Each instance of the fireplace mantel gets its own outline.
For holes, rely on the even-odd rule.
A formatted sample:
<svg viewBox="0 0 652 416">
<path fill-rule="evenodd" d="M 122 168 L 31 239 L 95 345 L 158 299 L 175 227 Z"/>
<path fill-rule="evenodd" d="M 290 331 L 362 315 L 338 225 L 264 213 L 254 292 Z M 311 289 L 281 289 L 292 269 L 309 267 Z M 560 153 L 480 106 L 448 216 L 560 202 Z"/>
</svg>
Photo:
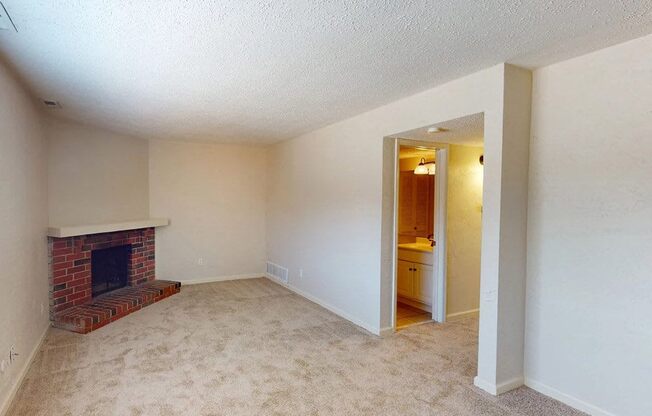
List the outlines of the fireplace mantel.
<svg viewBox="0 0 652 416">
<path fill-rule="evenodd" d="M 169 225 L 169 219 L 165 218 L 153 218 L 151 219 L 147 219 L 124 222 L 116 223 L 92 224 L 87 225 L 57 226 L 48 227 L 47 235 L 50 237 L 61 238 L 86 235 L 130 230 L 165 226 Z"/>
</svg>

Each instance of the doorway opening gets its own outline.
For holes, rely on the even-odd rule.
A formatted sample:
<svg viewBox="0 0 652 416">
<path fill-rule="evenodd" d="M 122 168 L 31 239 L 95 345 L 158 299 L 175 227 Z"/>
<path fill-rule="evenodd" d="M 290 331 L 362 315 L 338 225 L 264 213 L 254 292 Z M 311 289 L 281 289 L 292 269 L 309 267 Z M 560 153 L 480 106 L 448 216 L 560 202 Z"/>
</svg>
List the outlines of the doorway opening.
<svg viewBox="0 0 652 416">
<path fill-rule="evenodd" d="M 401 330 L 411 326 L 430 322 L 465 321 L 466 325 L 477 330 L 480 298 L 480 263 L 482 223 L 483 179 L 483 142 L 484 114 L 477 114 L 401 133 L 394 136 L 396 161 L 394 195 L 394 292 L 392 308 L 393 330 Z"/>
<path fill-rule="evenodd" d="M 434 277 L 434 263 L 433 254 L 436 243 L 434 236 L 435 224 L 435 205 L 436 149 L 422 146 L 413 146 L 400 144 L 398 160 L 398 218 L 397 245 L 398 255 L 396 273 L 397 277 L 396 322 L 396 330 L 414 325 L 432 321 L 433 302 L 432 293 L 432 284 Z"/>
</svg>

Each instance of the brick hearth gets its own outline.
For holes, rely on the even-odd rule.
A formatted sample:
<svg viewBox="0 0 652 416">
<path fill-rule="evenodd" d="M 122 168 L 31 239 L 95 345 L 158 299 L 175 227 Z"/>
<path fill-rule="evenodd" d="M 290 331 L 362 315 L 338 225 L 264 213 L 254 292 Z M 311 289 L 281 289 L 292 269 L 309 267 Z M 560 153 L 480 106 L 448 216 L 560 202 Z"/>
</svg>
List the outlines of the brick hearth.
<svg viewBox="0 0 652 416">
<path fill-rule="evenodd" d="M 50 318 L 54 326 L 82 333 L 89 332 L 152 303 L 179 292 L 180 283 L 167 281 L 155 281 L 155 228 L 143 228 L 139 229 L 59 238 L 49 237 L 48 252 L 49 250 Z M 91 256 L 92 251 L 126 245 L 130 245 L 131 249 L 129 253 L 127 286 L 93 298 Z"/>
<path fill-rule="evenodd" d="M 178 282 L 157 280 L 132 287 L 125 287 L 94 298 L 91 303 L 73 307 L 55 315 L 52 326 L 83 334 L 95 330 L 142 308 L 179 292 L 181 284 Z"/>
</svg>

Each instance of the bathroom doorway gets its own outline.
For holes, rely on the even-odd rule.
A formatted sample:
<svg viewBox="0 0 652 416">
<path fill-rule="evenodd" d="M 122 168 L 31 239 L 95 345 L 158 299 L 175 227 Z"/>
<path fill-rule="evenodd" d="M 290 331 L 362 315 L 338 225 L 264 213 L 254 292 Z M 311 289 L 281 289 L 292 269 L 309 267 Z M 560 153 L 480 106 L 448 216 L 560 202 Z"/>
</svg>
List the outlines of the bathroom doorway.
<svg viewBox="0 0 652 416">
<path fill-rule="evenodd" d="M 433 297 L 435 236 L 436 170 L 436 148 L 400 144 L 398 159 L 398 210 L 397 245 L 396 326 L 398 330 L 414 325 L 432 321 Z"/>
<path fill-rule="evenodd" d="M 394 237 L 392 319 L 394 331 L 429 322 L 464 321 L 473 327 L 477 327 L 480 295 L 480 260 L 482 231 L 484 115 L 480 113 L 404 132 L 390 137 L 394 139 L 395 168 L 394 173 Z"/>
</svg>

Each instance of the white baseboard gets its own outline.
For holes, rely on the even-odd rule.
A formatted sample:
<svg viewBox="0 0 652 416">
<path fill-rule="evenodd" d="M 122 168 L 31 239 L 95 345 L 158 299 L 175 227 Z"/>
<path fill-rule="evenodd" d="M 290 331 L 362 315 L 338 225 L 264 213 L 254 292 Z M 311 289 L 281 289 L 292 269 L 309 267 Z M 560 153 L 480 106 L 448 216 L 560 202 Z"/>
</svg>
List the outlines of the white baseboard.
<svg viewBox="0 0 652 416">
<path fill-rule="evenodd" d="M 594 416 L 615 416 L 614 414 L 560 391 L 549 386 L 534 380 L 527 378 L 525 380 L 525 385 L 541 393 L 576 409 Z"/>
<path fill-rule="evenodd" d="M 254 278 L 260 278 L 264 277 L 265 273 L 256 273 L 252 274 L 243 274 L 226 276 L 222 276 L 203 278 L 197 279 L 183 280 L 179 280 L 182 285 L 191 285 L 207 283 L 226 281 L 233 280 L 249 279 Z"/>
<path fill-rule="evenodd" d="M 269 274 L 264 274 L 267 278 L 276 283 L 317 304 L 324 308 L 349 321 L 371 333 L 374 335 L 380 336 L 380 329 L 361 321 L 338 308 L 333 306 L 314 296 L 288 283 L 282 281 Z"/>
<path fill-rule="evenodd" d="M 499 395 L 507 392 L 524 385 L 524 380 L 521 376 L 498 384 L 496 384 L 483 380 L 476 376 L 474 379 L 474 385 L 490 394 L 495 395 Z"/>
<path fill-rule="evenodd" d="M 9 391 L 9 393 L 0 406 L 0 416 L 5 416 L 11 405 L 19 388 L 22 384 L 32 363 L 43 343 L 50 327 L 49 322 L 40 337 L 40 338 L 28 356 L 15 382 Z"/>
<path fill-rule="evenodd" d="M 479 316 L 479 309 L 473 309 L 465 311 L 449 314 L 446 316 L 446 320 L 449 321 L 455 321 Z"/>
<path fill-rule="evenodd" d="M 395 333 L 395 329 L 392 327 L 383 327 L 385 328 L 381 328 L 379 334 L 380 337 L 386 337 L 391 335 Z"/>
</svg>

